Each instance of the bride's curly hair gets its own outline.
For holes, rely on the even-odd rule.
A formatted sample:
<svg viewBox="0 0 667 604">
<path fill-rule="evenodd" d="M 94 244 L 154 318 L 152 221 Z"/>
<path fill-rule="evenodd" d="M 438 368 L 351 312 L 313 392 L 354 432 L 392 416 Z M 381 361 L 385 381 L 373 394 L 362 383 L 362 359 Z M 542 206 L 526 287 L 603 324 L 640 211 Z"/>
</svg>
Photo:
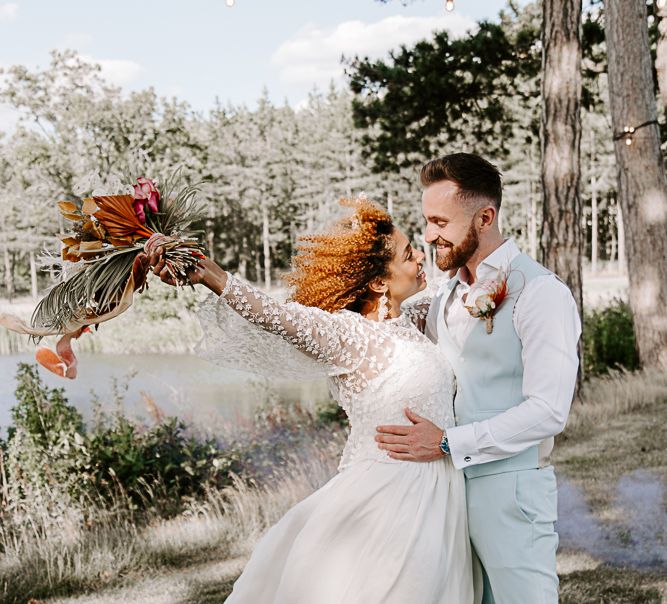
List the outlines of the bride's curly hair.
<svg viewBox="0 0 667 604">
<path fill-rule="evenodd" d="M 290 300 L 309 306 L 318 307 L 330 312 L 346 309 L 358 312 L 367 312 L 375 306 L 374 295 L 368 287 L 372 279 L 388 277 L 389 266 L 394 256 L 394 243 L 392 237 L 394 226 L 390 215 L 379 206 L 363 197 L 354 199 L 340 199 L 341 205 L 355 209 L 353 214 L 340 220 L 326 233 L 302 236 L 293 263 L 293 270 L 287 277 L 287 282 L 295 288 Z"/>
</svg>

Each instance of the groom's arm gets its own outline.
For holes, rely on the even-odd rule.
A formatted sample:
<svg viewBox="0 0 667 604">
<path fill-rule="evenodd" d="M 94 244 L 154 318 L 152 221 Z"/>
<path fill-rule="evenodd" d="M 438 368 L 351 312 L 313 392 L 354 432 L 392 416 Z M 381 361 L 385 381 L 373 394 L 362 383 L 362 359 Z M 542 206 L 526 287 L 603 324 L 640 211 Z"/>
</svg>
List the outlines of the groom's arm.
<svg viewBox="0 0 667 604">
<path fill-rule="evenodd" d="M 461 468 L 511 457 L 559 433 L 564 429 L 569 412 L 576 382 L 579 364 L 577 345 L 581 332 L 581 323 L 575 302 L 569 289 L 554 276 L 544 276 L 532 281 L 518 300 L 515 308 L 514 325 L 522 344 L 524 402 L 487 420 L 459 426 L 446 430 L 454 466 Z"/>
<path fill-rule="evenodd" d="M 581 323 L 576 305 L 569 289 L 554 276 L 536 278 L 526 287 L 515 308 L 514 324 L 522 344 L 524 401 L 511 409 L 485 421 L 448 428 L 446 433 L 453 462 L 457 469 L 511 457 L 562 431 L 568 415 L 576 382 L 579 362 L 576 345 L 581 334 Z M 379 426 L 376 438 L 379 447 L 386 450 L 392 458 L 413 461 L 430 461 L 442 456 L 438 447 L 444 431 L 430 421 L 406 412 L 413 426 Z"/>
</svg>

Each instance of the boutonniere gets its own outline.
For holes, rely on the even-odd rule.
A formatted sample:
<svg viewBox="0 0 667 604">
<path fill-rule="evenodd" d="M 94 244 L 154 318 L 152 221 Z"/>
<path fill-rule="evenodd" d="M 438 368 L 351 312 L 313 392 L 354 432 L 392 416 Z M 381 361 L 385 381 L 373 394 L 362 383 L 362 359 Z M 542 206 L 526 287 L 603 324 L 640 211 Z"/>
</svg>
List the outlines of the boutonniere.
<svg viewBox="0 0 667 604">
<path fill-rule="evenodd" d="M 467 295 L 464 306 L 473 317 L 481 319 L 486 322 L 486 330 L 487 334 L 491 334 L 493 330 L 493 318 L 498 309 L 507 296 L 508 292 L 508 272 L 501 268 L 496 279 L 477 282 L 472 285 Z"/>
</svg>

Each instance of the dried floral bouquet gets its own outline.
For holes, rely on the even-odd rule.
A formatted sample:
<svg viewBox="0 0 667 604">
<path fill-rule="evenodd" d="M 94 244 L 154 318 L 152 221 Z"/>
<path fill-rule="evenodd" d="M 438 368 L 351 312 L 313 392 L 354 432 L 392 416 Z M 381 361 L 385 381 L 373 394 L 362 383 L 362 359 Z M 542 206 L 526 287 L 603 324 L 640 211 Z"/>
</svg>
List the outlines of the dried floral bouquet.
<svg viewBox="0 0 667 604">
<path fill-rule="evenodd" d="M 60 335 L 55 352 L 45 347 L 37 348 L 36 359 L 46 368 L 63 377 L 74 378 L 76 374 L 76 359 L 71 347 L 72 339 L 80 337 L 89 327 L 112 319 L 131 307 L 134 291 L 144 291 L 148 254 L 159 245 L 165 249 L 166 266 L 178 284 L 189 284 L 187 272 L 206 256 L 190 225 L 203 217 L 196 203 L 197 186 L 181 184 L 178 171 L 173 176 L 160 184 L 142 176 L 132 187 L 133 194 L 88 197 L 77 201 L 59 201 L 58 205 L 62 215 L 72 223 L 72 231 L 62 239 L 60 267 L 63 280 L 54 286 L 38 304 L 34 311 L 29 325 L 15 316 L 0 313 L 0 324 L 11 330 L 30 335 L 37 343 L 46 335 Z"/>
</svg>

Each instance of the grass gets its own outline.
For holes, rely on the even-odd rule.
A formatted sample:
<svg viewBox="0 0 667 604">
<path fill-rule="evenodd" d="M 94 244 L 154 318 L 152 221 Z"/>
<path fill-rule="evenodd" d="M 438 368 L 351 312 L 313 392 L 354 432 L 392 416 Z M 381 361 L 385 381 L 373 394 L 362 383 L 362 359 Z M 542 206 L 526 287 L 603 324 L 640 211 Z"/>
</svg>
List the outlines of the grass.
<svg viewBox="0 0 667 604">
<path fill-rule="evenodd" d="M 49 600 L 47 604 L 112 604 L 129 601 L 151 604 L 203 604 L 223 602 L 259 536 L 294 503 L 311 492 L 332 473 L 339 448 L 338 442 L 328 451 L 307 457 L 314 466 L 295 461 L 273 489 L 267 490 L 238 481 L 223 497 L 214 493 L 201 506 L 194 506 L 189 513 L 167 522 L 159 521 L 141 535 L 142 551 L 150 553 L 147 562 L 117 580 L 113 587 L 88 596 Z M 584 486 L 587 496 L 597 513 L 603 515 L 610 500 L 608 489 L 623 473 L 646 467 L 664 470 L 667 465 L 667 407 L 663 377 L 658 374 L 616 374 L 588 383 L 586 403 L 574 406 L 570 424 L 556 449 L 555 462 L 560 473 Z M 559 572 L 561 579 L 561 603 L 566 604 L 630 604 L 667 602 L 667 578 L 661 574 L 608 566 L 585 554 L 565 551 L 559 554 Z M 627 434 L 630 449 L 625 453 L 618 447 L 619 437 Z M 655 442 L 642 453 L 640 442 L 650 434 Z"/>
<path fill-rule="evenodd" d="M 574 571 L 565 575 L 561 575 L 560 592 L 560 604 L 660 604 L 667 601 L 667 580 L 662 576 L 656 574 L 640 573 L 634 570 L 613 568 L 602 566 L 595 569 Z"/>
<path fill-rule="evenodd" d="M 631 373 L 618 372 L 607 377 L 593 379 L 586 385 L 584 402 L 575 402 L 566 431 L 558 439 L 553 458 L 558 473 L 580 487 L 594 515 L 618 541 L 629 546 L 633 536 L 619 521 L 619 510 L 615 509 L 616 489 L 621 478 L 639 470 L 654 473 L 667 481 L 667 377 L 657 372 Z M 608 565 L 578 552 L 560 552 L 561 604 L 649 604 L 667 602 L 667 570 L 647 571 Z"/>
<path fill-rule="evenodd" d="M 137 523 L 132 515 L 121 508 L 112 513 L 99 510 L 82 510 L 95 521 L 53 525 L 53 521 L 33 515 L 21 532 L 0 534 L 4 554 L 0 558 L 0 600 L 5 604 L 25 603 L 32 597 L 44 604 L 112 604 L 131 601 L 141 604 L 209 604 L 223 602 L 260 536 L 298 501 L 307 496 L 334 474 L 345 432 L 333 430 L 326 448 L 314 443 L 293 456 L 267 484 L 255 484 L 239 479 L 222 491 L 210 490 L 202 501 L 192 501 L 183 513 L 169 520 L 155 516 L 146 523 Z M 559 473 L 580 486 L 596 516 L 614 529 L 614 486 L 623 475 L 640 469 L 664 473 L 667 466 L 667 378 L 657 372 L 634 373 L 617 373 L 587 382 L 583 402 L 575 403 L 566 432 L 560 436 L 553 459 Z M 609 566 L 591 555 L 576 551 L 561 551 L 559 556 L 562 602 L 571 604 L 667 602 L 667 575 Z"/>
<path fill-rule="evenodd" d="M 558 439 L 553 458 L 558 470 L 583 488 L 592 507 L 603 515 L 608 512 L 613 498 L 613 490 L 620 477 L 636 470 L 657 471 L 667 474 L 667 375 L 656 371 L 636 373 L 619 372 L 592 380 L 588 383 L 584 393 L 584 400 L 575 403 L 565 432 Z"/>
<path fill-rule="evenodd" d="M 72 524 L 67 531 L 67 539 L 62 538 L 64 532 L 33 513 L 31 522 L 16 531 L 5 531 L 0 542 L 3 552 L 0 562 L 0 600 L 5 604 L 23 604 L 32 598 L 50 602 L 91 602 L 108 604 L 112 602 L 221 602 L 220 592 L 229 589 L 260 536 L 292 506 L 323 484 L 334 474 L 343 439 L 343 433 L 333 436 L 327 446 L 306 447 L 279 472 L 271 486 L 251 485 L 237 477 L 233 486 L 220 490 L 211 490 L 203 500 L 193 502 L 183 514 L 168 520 L 156 516 L 147 524 L 138 526 L 130 513 L 122 510 L 114 517 L 109 514 L 105 522 L 103 510 L 89 508 L 84 512 L 96 520 L 90 527 L 87 523 Z"/>
</svg>

